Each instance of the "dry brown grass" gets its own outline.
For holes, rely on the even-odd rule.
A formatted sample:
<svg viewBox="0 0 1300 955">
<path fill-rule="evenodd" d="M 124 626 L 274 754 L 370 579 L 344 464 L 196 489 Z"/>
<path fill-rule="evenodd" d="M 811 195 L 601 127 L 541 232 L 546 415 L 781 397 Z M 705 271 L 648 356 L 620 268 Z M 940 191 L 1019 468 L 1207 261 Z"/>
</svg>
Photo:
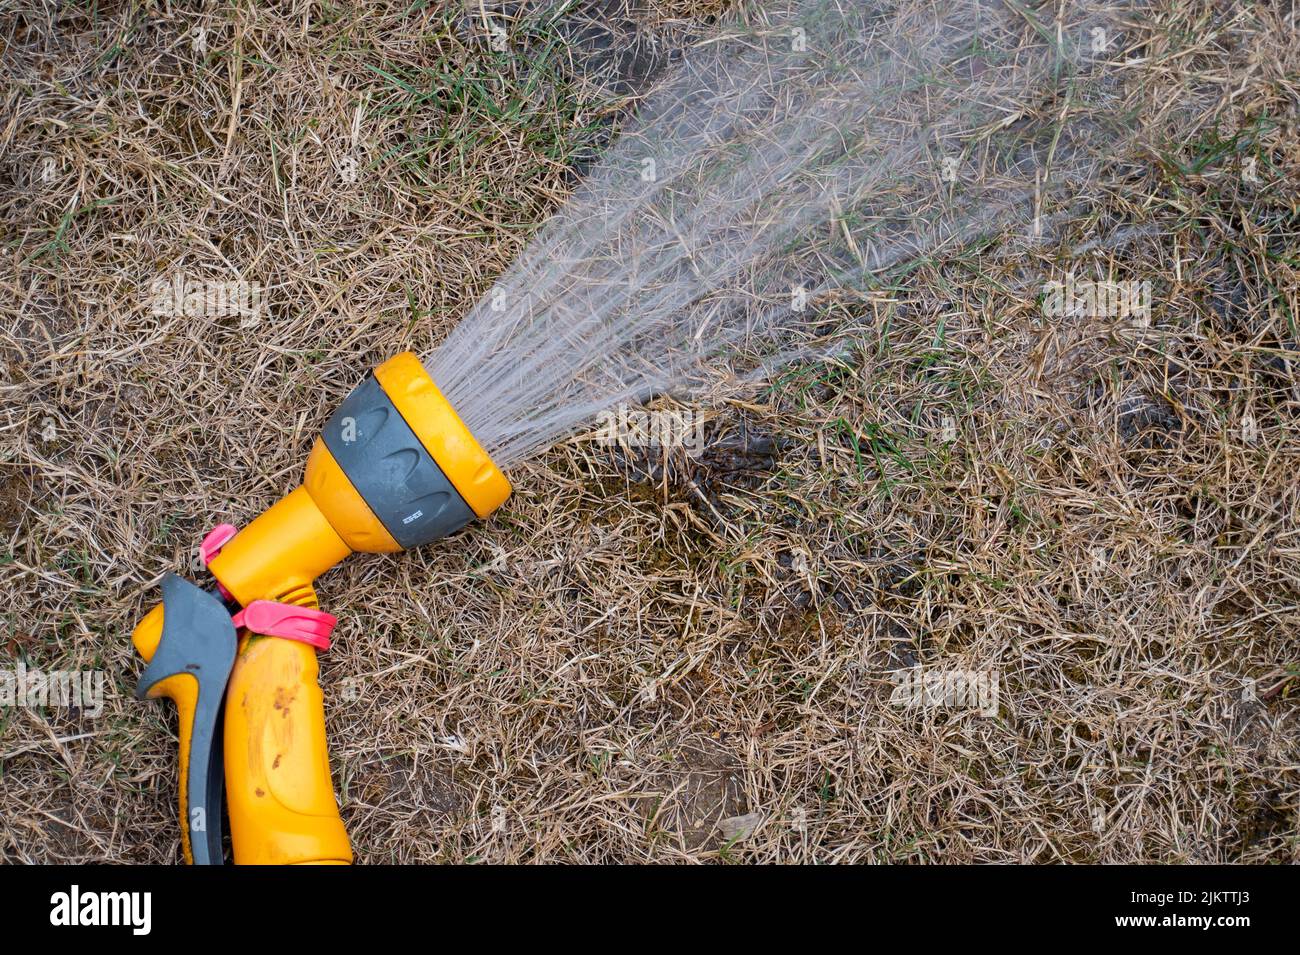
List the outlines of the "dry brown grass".
<svg viewBox="0 0 1300 955">
<path fill-rule="evenodd" d="M 1300 302 L 1297 295 L 1297 24 L 1266 4 L 1171 0 L 1143 22 L 1134 72 L 1150 133 L 1127 178 L 1098 190 L 1059 247 L 934 265 L 877 308 L 892 321 L 890 338 L 864 343 L 870 359 L 806 368 L 774 393 L 710 404 L 709 447 L 697 461 L 653 459 L 578 438 L 519 471 L 516 496 L 497 520 L 416 554 L 354 558 L 320 582 L 321 603 L 344 620 L 322 664 L 332 753 L 346 818 L 360 861 L 1296 861 L 1300 782 Z M 507 53 L 491 52 L 475 5 L 208 4 L 186 13 L 156 3 L 98 4 L 94 15 L 27 1 L 0 14 L 0 356 L 0 591 L 7 653 L 44 668 L 103 667 L 114 690 L 102 717 L 0 708 L 0 859 L 171 862 L 178 857 L 172 712 L 129 698 L 138 669 L 127 634 L 163 572 L 183 567 L 208 526 L 249 520 L 294 484 L 317 428 L 366 367 L 403 348 L 427 350 L 490 283 L 554 206 L 618 109 L 605 71 L 627 73 L 628 90 L 662 54 L 655 35 L 688 35 L 693 3 L 643 13 L 637 51 L 617 53 L 572 10 L 546 29 L 569 40 L 545 67 L 527 65 L 546 37 L 518 21 Z M 1152 321 L 1045 321 L 1034 296 L 1044 277 L 1078 274 L 1151 281 Z M 266 285 L 268 311 L 257 324 L 151 315 L 148 283 L 176 272 Z M 1001 688 L 998 715 L 891 705 L 894 670 L 993 670 Z M 341 179 L 338 162 L 351 153 L 364 164 L 355 184 Z M 191 46 L 195 26 L 208 28 L 206 55 Z M 1196 111 L 1172 108 L 1191 89 Z"/>
</svg>

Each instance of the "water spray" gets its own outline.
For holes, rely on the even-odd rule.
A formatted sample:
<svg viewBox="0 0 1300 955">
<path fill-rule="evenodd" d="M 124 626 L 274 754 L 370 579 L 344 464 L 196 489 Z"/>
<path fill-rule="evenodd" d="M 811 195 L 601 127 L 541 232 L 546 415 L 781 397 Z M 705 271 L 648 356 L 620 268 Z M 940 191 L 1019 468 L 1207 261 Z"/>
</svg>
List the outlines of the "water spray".
<svg viewBox="0 0 1300 955">
<path fill-rule="evenodd" d="M 163 599 L 134 630 L 133 643 L 147 662 L 137 695 L 171 697 L 180 712 L 180 810 L 185 858 L 196 863 L 222 862 L 222 792 L 226 797 L 236 863 L 348 863 L 352 856 L 331 783 L 316 652 L 327 647 L 335 619 L 319 608 L 312 582 L 352 552 L 396 552 L 438 540 L 499 509 L 512 491 L 503 469 L 545 448 L 608 408 L 681 386 L 707 370 L 745 375 L 801 355 L 832 353 L 853 329 L 842 324 L 828 335 L 826 319 L 806 300 L 829 289 L 869 289 L 899 265 L 1033 218 L 1038 235 L 1050 192 L 1084 182 L 1123 137 L 1094 116 L 1066 123 L 1079 104 L 1095 14 L 1084 1 L 1049 26 L 1015 1 L 965 0 L 897 5 L 806 0 L 772 8 L 687 57 L 651 97 L 583 186 L 487 295 L 427 360 L 403 352 L 376 368 L 331 415 L 308 457 L 302 484 L 241 530 L 222 524 L 200 547 L 211 581 L 206 590 L 171 574 L 162 583 Z M 962 163 L 980 172 L 963 180 Z"/>
</svg>

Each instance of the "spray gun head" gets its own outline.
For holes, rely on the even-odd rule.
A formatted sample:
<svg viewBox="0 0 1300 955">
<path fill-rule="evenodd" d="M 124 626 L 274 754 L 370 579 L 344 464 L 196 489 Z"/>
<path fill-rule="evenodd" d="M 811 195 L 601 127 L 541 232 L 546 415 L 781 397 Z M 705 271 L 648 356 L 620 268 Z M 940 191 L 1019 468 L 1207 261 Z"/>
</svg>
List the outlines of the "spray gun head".
<svg viewBox="0 0 1300 955">
<path fill-rule="evenodd" d="M 352 393 L 326 427 L 322 440 L 403 549 L 431 541 L 462 527 L 474 517 L 486 518 L 510 496 L 511 486 L 438 389 L 418 358 L 409 351 L 388 360 Z"/>
<path fill-rule="evenodd" d="M 386 361 L 352 391 L 328 421 L 308 457 L 303 484 L 225 543 L 208 566 L 227 595 L 243 606 L 256 599 L 289 602 L 318 575 L 351 552 L 392 552 L 419 546 L 455 532 L 475 518 L 486 518 L 510 496 L 510 484 L 467 428 L 414 354 L 407 352 Z"/>
<path fill-rule="evenodd" d="M 306 488 L 352 550 L 385 551 L 412 548 L 453 533 L 476 517 L 484 518 L 497 509 L 512 492 L 508 481 L 471 434 L 414 354 L 407 352 L 390 359 L 353 390 L 325 426 L 307 463 Z"/>
</svg>

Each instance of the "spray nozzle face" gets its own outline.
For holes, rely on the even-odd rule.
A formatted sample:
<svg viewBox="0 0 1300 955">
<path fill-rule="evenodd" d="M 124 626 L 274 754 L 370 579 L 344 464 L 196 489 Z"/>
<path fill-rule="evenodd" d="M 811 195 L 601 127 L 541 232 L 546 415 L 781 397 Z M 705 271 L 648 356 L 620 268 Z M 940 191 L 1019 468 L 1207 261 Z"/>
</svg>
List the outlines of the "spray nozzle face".
<svg viewBox="0 0 1300 955">
<path fill-rule="evenodd" d="M 337 469 L 370 513 L 369 543 L 353 550 L 394 550 L 419 546 L 457 531 L 475 517 L 486 517 L 510 495 L 510 485 L 458 417 L 414 354 L 403 353 L 384 363 L 354 389 L 328 421 L 308 469 L 307 490 L 346 542 L 353 544 L 348 532 L 358 524 L 356 501 L 340 522 L 331 513 L 328 485 L 340 483 L 312 477 Z"/>
</svg>

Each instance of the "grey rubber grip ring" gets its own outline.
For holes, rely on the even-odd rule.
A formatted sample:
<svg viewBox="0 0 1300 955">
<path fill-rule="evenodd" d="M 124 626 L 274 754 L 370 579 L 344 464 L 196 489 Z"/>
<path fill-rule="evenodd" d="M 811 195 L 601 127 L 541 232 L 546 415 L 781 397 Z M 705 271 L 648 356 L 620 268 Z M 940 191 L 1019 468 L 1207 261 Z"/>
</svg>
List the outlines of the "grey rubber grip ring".
<svg viewBox="0 0 1300 955">
<path fill-rule="evenodd" d="M 402 548 L 411 548 L 443 537 L 462 528 L 476 516 L 433 459 L 371 373 L 349 395 L 322 429 L 325 445 L 368 506 Z"/>
</svg>

